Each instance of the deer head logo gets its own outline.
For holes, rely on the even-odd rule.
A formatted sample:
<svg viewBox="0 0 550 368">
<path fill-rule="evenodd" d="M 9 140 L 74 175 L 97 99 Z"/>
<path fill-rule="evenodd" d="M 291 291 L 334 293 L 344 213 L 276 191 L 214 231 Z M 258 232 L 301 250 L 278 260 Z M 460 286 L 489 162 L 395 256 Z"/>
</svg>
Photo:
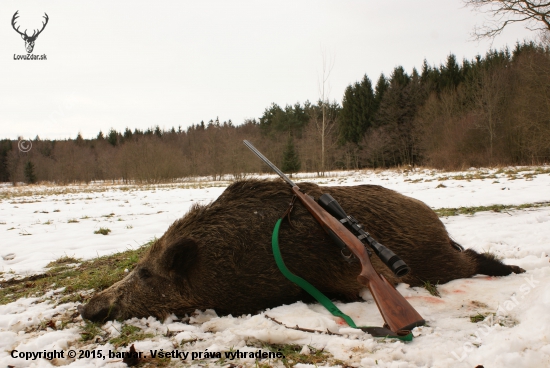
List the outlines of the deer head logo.
<svg viewBox="0 0 550 368">
<path fill-rule="evenodd" d="M 22 38 L 25 42 L 25 47 L 28 54 L 32 53 L 36 39 L 38 36 L 44 29 L 48 22 L 49 18 L 45 12 L 45 22 L 42 22 L 43 25 L 41 30 L 34 30 L 31 36 L 27 35 L 27 29 L 23 33 L 19 31 L 19 25 L 16 29 L 16 23 L 15 25 L 16 20 L 19 16 L 17 10 L 11 20 L 12 26 L 16 32 L 20 34 Z"/>
</svg>

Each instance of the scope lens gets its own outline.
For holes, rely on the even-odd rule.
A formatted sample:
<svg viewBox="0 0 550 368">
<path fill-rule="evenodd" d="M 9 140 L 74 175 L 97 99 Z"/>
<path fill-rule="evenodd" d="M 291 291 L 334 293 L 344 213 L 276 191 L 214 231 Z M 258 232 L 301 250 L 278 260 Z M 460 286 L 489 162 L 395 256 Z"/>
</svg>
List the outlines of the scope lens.
<svg viewBox="0 0 550 368">
<path fill-rule="evenodd" d="M 404 261 L 400 260 L 391 265 L 391 268 L 394 273 L 397 277 L 402 277 L 408 274 L 410 270 L 410 268 L 406 265 Z"/>
</svg>

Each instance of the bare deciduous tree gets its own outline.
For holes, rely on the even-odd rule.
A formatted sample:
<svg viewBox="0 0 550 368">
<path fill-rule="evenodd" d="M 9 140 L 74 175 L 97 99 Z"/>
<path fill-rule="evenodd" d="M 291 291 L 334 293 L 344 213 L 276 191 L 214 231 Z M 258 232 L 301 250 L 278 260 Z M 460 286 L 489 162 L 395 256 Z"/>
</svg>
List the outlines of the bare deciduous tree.
<svg viewBox="0 0 550 368">
<path fill-rule="evenodd" d="M 533 31 L 546 32 L 550 31 L 550 1 L 546 0 L 463 0 L 466 6 L 490 15 L 492 20 L 480 27 L 476 27 L 474 31 L 474 35 L 476 39 L 489 38 L 493 38 L 497 36 L 508 26 L 515 23 L 524 23 L 526 28 Z"/>
<path fill-rule="evenodd" d="M 321 113 L 321 119 L 319 119 L 313 108 L 314 114 L 312 118 L 318 130 L 321 141 L 321 165 L 320 170 L 323 175 L 325 173 L 326 139 L 331 133 L 336 124 L 336 120 L 334 116 L 330 116 L 328 111 L 330 88 L 327 84 L 334 65 L 334 59 L 328 60 L 324 51 L 322 54 L 322 75 L 319 81 L 319 89 Z"/>
<path fill-rule="evenodd" d="M 480 86 L 474 94 L 474 102 L 476 109 L 475 113 L 477 118 L 475 126 L 479 129 L 483 130 L 487 133 L 488 145 L 489 162 L 493 164 L 495 142 L 501 129 L 498 127 L 502 122 L 501 112 L 505 103 L 506 91 L 507 83 L 503 80 L 505 71 L 501 70 L 497 72 L 491 71 L 484 71 L 480 78 Z"/>
</svg>

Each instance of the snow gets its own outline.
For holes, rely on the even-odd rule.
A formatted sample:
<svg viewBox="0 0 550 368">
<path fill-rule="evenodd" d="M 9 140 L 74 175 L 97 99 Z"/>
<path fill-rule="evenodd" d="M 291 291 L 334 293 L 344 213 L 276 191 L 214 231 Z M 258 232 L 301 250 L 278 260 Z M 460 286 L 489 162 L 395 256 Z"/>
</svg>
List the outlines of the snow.
<svg viewBox="0 0 550 368">
<path fill-rule="evenodd" d="M 162 322 L 152 318 L 125 321 L 155 336 L 134 343 L 136 351 L 165 350 L 224 352 L 228 351 L 255 352 L 261 348 L 261 343 L 302 345 L 302 354 L 309 354 L 314 349 L 323 349 L 348 366 L 407 367 L 550 367 L 550 257 L 550 205 L 541 207 L 499 212 L 486 212 L 442 218 L 452 237 L 466 248 L 490 252 L 526 270 L 525 274 L 502 277 L 477 276 L 453 281 L 438 287 L 442 298 L 433 297 L 424 289 L 401 284 L 397 288 L 426 320 L 428 325 L 415 329 L 413 342 L 379 339 L 350 328 L 319 305 L 299 302 L 270 309 L 256 315 L 218 317 L 213 310 L 198 311 L 186 321 L 180 320 L 173 316 Z M 220 182 L 197 181 L 165 185 L 135 185 L 96 183 L 77 186 L 0 186 L 0 273 L 0 278 L 7 279 L 43 272 L 48 263 L 63 256 L 87 259 L 136 248 L 155 237 L 160 237 L 171 223 L 182 216 L 193 203 L 207 203 L 217 198 L 229 183 L 230 178 Z M 425 169 L 335 172 L 319 178 L 309 174 L 295 175 L 294 181 L 313 181 L 323 185 L 348 185 L 371 184 L 382 185 L 423 201 L 433 208 L 550 202 L 550 175 L 547 168 L 524 167 L 504 169 L 475 169 L 451 173 Z M 78 303 L 56 304 L 51 302 L 61 290 L 53 286 L 46 296 L 23 298 L 0 307 L 0 366 L 29 367 L 52 367 L 47 359 L 27 360 L 10 357 L 10 351 L 30 352 L 77 349 L 102 351 L 104 356 L 116 348 L 107 341 L 80 342 L 80 317 L 76 317 L 77 323 L 58 330 L 42 326 L 44 322 L 75 314 Z M 382 325 L 382 319 L 369 292 L 365 290 L 362 295 L 364 301 L 336 305 L 361 325 Z M 62 358 L 53 363 L 75 367 L 101 366 L 126 367 L 121 359 Z M 112 338 L 120 334 L 121 322 L 108 322 L 101 327 Z M 215 364 L 216 360 L 192 360 L 189 355 L 185 364 Z M 334 332 L 341 335 L 314 333 L 292 329 L 296 326 L 305 329 Z M 470 316 L 489 315 L 484 322 L 471 323 Z M 93 234 L 102 226 L 112 231 L 108 236 Z M 238 364 L 254 366 L 254 358 L 241 358 Z M 181 342 L 194 341 L 181 347 Z"/>
</svg>

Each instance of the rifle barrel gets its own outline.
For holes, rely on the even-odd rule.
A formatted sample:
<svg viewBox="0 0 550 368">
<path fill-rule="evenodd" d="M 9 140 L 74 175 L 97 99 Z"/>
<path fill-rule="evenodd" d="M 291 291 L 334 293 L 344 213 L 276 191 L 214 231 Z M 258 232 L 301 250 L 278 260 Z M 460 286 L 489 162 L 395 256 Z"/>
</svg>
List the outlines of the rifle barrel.
<svg viewBox="0 0 550 368">
<path fill-rule="evenodd" d="M 243 143 L 253 152 L 273 170 L 284 180 L 293 187 L 294 187 L 298 186 L 280 170 L 270 161 L 261 153 L 247 140 L 243 140 Z"/>
</svg>

